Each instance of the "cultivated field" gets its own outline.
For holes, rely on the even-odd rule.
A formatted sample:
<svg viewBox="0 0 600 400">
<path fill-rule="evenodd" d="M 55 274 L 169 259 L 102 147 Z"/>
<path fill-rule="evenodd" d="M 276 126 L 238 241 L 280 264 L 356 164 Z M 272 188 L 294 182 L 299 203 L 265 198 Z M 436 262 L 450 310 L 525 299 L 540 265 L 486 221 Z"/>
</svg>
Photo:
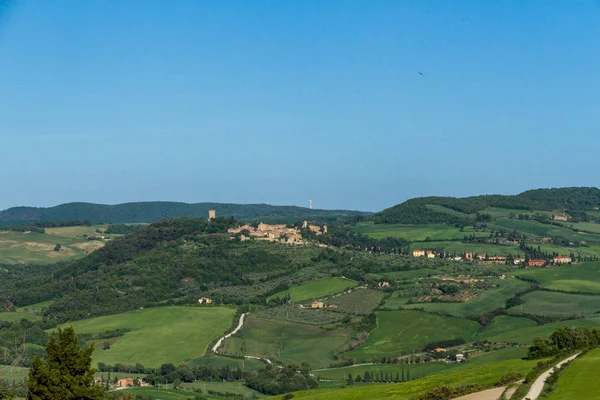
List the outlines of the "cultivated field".
<svg viewBox="0 0 600 400">
<path fill-rule="evenodd" d="M 437 315 L 424 312 L 408 311 L 386 311 L 378 312 L 378 326 L 370 333 L 366 342 L 348 355 L 361 361 L 376 359 L 386 356 L 392 356 L 417 350 L 429 343 L 441 340 L 463 338 L 468 341 L 473 338 L 480 326 L 475 322 L 462 319 Z"/>
<path fill-rule="evenodd" d="M 118 363 L 131 364 L 140 363 L 148 367 L 156 367 L 164 363 L 171 363 L 178 364 L 186 360 L 198 357 L 204 354 L 209 343 L 217 338 L 230 328 L 235 311 L 229 308 L 219 307 L 198 308 L 194 307 L 159 307 L 94 318 L 73 322 L 72 324 L 78 334 L 91 333 L 99 333 L 115 329 L 125 328 L 132 330 L 115 339 L 108 351 L 97 347 L 93 356 L 94 363 L 101 362 L 111 365 Z"/>
<path fill-rule="evenodd" d="M 349 335 L 343 330 L 327 330 L 303 324 L 290 323 L 274 320 L 270 320 L 249 316 L 241 331 L 231 338 L 224 341 L 223 353 L 240 355 L 245 348 L 244 355 L 249 355 L 276 360 L 284 363 L 297 362 L 308 362 L 313 368 L 326 367 L 334 360 L 333 353 L 341 349 L 349 339 Z"/>
<path fill-rule="evenodd" d="M 522 313 L 555 317 L 569 317 L 575 314 L 586 316 L 595 316 L 600 309 L 600 296 L 592 295 L 580 295 L 555 292 L 539 291 L 535 291 L 522 296 L 524 303 L 508 310 L 509 314 L 520 314 Z"/>
<path fill-rule="evenodd" d="M 402 307 L 409 308 L 422 308 L 426 311 L 441 312 L 462 317 L 472 315 L 479 315 L 505 306 L 505 300 L 524 290 L 530 286 L 530 284 L 516 279 L 494 279 L 493 281 L 499 287 L 483 291 L 483 292 L 477 296 L 465 302 L 459 303 L 434 303 L 412 304 L 407 304 Z"/>
<path fill-rule="evenodd" d="M 347 288 L 355 287 L 358 283 L 352 280 L 343 278 L 328 278 L 293 287 L 287 290 L 279 292 L 269 297 L 271 299 L 278 297 L 282 298 L 290 292 L 291 300 L 296 302 L 301 301 L 319 298 L 341 292 L 342 291 Z"/>
<path fill-rule="evenodd" d="M 574 400 L 572 399 L 590 400 L 597 399 L 600 392 L 600 381 L 596 372 L 600 370 L 600 349 L 594 349 L 580 358 L 575 360 L 571 365 L 567 366 L 565 370 L 560 376 L 557 382 L 555 390 L 545 399 L 549 400 Z"/>
<path fill-rule="evenodd" d="M 556 266 L 540 269 L 533 268 L 526 270 L 518 271 L 515 275 L 521 276 L 534 279 L 541 284 L 542 287 L 554 290 L 578 292 L 595 293 L 600 294 L 600 262 L 590 262 L 588 263 L 560 266 Z"/>
<path fill-rule="evenodd" d="M 381 239 L 389 237 L 397 237 L 413 241 L 424 241 L 428 239 L 433 241 L 440 240 L 462 240 L 465 235 L 474 235 L 478 237 L 485 237 L 489 236 L 489 232 L 476 232 L 470 227 L 465 228 L 462 232 L 453 225 L 438 224 L 411 225 L 407 224 L 381 224 L 363 223 L 355 225 L 354 230 L 360 232 L 377 239 Z"/>
</svg>

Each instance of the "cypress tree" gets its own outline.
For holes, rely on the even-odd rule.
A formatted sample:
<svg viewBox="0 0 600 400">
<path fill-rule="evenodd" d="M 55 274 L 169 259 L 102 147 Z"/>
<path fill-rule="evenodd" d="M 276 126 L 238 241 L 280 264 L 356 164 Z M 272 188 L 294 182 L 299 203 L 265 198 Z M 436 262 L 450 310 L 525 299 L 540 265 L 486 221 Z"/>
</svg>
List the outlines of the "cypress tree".
<svg viewBox="0 0 600 400">
<path fill-rule="evenodd" d="M 397 371 L 396 375 L 395 380 L 396 383 L 400 382 L 399 374 Z"/>
<path fill-rule="evenodd" d="M 87 348 L 81 348 L 73 328 L 69 326 L 63 330 L 59 328 L 57 338 L 51 336 L 46 348 L 48 360 L 44 361 L 39 357 L 34 358 L 29 374 L 28 385 L 29 389 L 27 397 L 28 400 L 104 400 L 104 388 L 94 384 L 94 371 L 91 367 L 91 356 L 94 349 L 93 345 Z"/>
</svg>

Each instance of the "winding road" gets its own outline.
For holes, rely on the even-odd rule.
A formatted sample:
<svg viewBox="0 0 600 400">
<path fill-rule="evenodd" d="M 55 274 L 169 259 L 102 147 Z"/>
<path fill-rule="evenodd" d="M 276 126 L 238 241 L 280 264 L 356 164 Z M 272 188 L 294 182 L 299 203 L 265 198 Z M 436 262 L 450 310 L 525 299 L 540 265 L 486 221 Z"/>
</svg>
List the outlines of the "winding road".
<svg viewBox="0 0 600 400">
<path fill-rule="evenodd" d="M 246 313 L 242 313 L 240 317 L 237 327 L 232 331 L 228 334 L 220 338 L 217 342 L 213 347 L 212 350 L 213 352 L 218 354 L 218 350 L 224 340 L 230 337 L 239 331 L 243 326 Z"/>
<path fill-rule="evenodd" d="M 581 353 L 578 353 L 560 362 L 553 367 L 543 373 L 535 380 L 526 396 L 525 396 L 523 400 L 529 399 L 530 400 L 537 400 L 543 390 L 544 384 L 546 380 L 553 372 L 554 368 L 561 368 L 564 364 L 573 360 Z"/>
</svg>

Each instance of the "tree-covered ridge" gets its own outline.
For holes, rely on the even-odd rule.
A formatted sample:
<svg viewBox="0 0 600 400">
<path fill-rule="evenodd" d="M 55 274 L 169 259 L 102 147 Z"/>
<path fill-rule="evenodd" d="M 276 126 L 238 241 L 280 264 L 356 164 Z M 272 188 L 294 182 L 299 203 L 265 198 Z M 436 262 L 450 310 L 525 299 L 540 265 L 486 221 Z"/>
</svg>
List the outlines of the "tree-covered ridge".
<svg viewBox="0 0 600 400">
<path fill-rule="evenodd" d="M 265 204 L 198 203 L 192 204 L 177 202 L 137 202 L 114 205 L 109 205 L 86 203 L 69 203 L 47 208 L 23 207 L 15 207 L 0 212 L 0 226 L 12 225 L 42 221 L 90 221 L 94 223 L 148 223 L 160 220 L 181 217 L 197 218 L 208 216 L 208 210 L 213 209 L 217 211 L 217 215 L 231 217 L 240 220 L 268 219 L 267 220 L 301 217 L 339 217 L 370 214 L 358 211 L 336 210 L 320 210 L 294 206 L 277 206 Z"/>
<path fill-rule="evenodd" d="M 470 223 L 475 219 L 470 215 L 478 213 L 490 207 L 520 210 L 530 210 L 551 211 L 561 209 L 566 209 L 572 211 L 590 211 L 600 205 L 600 189 L 593 187 L 572 187 L 568 188 L 544 189 L 530 190 L 517 195 L 487 195 L 462 198 L 444 197 L 425 197 L 412 199 L 382 211 L 373 216 L 375 223 L 401 223 L 414 224 L 437 223 Z M 427 207 L 429 205 L 441 206 L 451 210 L 466 214 L 463 215 L 440 211 Z"/>
</svg>

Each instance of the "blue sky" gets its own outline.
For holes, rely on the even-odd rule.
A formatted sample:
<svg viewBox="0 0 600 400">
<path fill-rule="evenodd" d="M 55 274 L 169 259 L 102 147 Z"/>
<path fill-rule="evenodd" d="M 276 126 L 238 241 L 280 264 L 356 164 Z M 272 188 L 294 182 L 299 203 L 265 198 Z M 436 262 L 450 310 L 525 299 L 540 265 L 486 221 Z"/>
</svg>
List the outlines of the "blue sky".
<svg viewBox="0 0 600 400">
<path fill-rule="evenodd" d="M 322 1 L 132 1 L 0 1 L 0 209 L 18 205 L 48 206 L 73 201 L 112 203 L 146 200 L 208 201 L 307 205 L 311 197 L 316 207 L 379 210 L 415 196 L 514 193 L 531 188 L 565 186 L 597 186 L 600 145 L 600 1 Z"/>
</svg>

